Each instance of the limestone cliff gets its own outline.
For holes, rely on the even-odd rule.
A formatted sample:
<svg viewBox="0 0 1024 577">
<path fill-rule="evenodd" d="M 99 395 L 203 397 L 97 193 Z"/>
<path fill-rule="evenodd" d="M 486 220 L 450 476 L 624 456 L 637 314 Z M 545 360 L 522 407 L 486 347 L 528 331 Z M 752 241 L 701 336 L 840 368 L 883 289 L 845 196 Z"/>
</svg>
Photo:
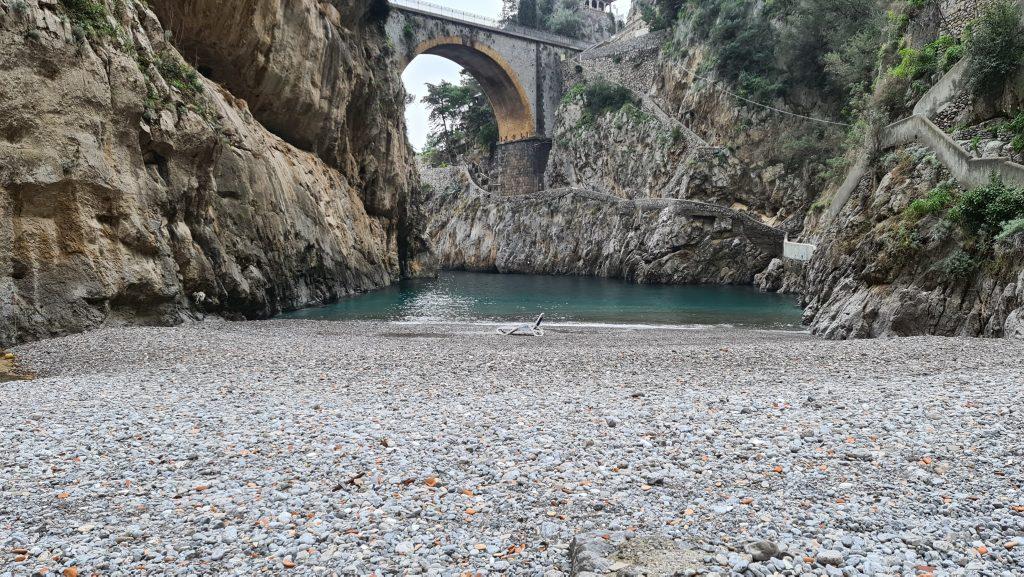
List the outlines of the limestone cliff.
<svg viewBox="0 0 1024 577">
<path fill-rule="evenodd" d="M 512 273 L 602 276 L 641 283 L 679 283 L 749 284 L 781 249 L 782 233 L 746 215 L 716 205 L 673 199 L 624 199 L 586 189 L 564 188 L 526 195 L 505 196 L 478 189 L 462 169 L 442 169 L 424 177 L 431 183 L 426 212 L 432 216 L 426 229 L 443 267 L 449 269 Z"/>
<path fill-rule="evenodd" d="M 865 177 L 857 193 L 833 221 L 820 226 L 819 251 L 808 264 L 801 280 L 807 306 L 805 315 L 815 333 L 830 338 L 857 338 L 930 334 L 997 337 L 1008 336 L 1024 337 L 1024 234 L 1011 235 L 990 245 L 971 238 L 951 222 L 937 199 L 964 193 L 927 148 L 911 147 L 886 154 Z"/>
<path fill-rule="evenodd" d="M 652 92 L 662 35 L 638 36 L 628 32 L 616 40 L 583 53 L 579 64 L 567 62 L 564 72 L 566 95 L 557 111 L 552 147 L 545 178 L 548 190 L 537 194 L 504 196 L 483 191 L 457 170 L 446 179 L 424 174 L 434 184 L 425 204 L 430 218 L 426 229 L 443 268 L 541 274 L 587 275 L 619 278 L 638 283 L 676 283 L 749 284 L 781 253 L 783 231 L 759 209 L 764 206 L 762 185 L 726 147 L 710 146 L 681 123 L 668 117 L 648 95 Z"/>
<path fill-rule="evenodd" d="M 625 199 L 654 198 L 670 198 L 695 200 L 743 210 L 760 203 L 758 180 L 743 163 L 725 147 L 711 146 L 681 126 L 660 118 L 640 101 L 629 103 L 616 111 L 594 117 L 586 112 L 582 96 L 570 92 L 559 110 L 554 141 L 546 178 L 549 185 L 591 188 Z M 755 218 L 771 220 L 755 211 L 747 211 Z"/>
<path fill-rule="evenodd" d="M 401 125 L 401 90 L 397 73 L 388 67 L 387 45 L 373 18 L 380 2 L 205 2 L 177 3 L 181 11 L 166 11 L 171 2 L 154 4 L 171 29 L 141 2 L 0 1 L 0 212 L 0 343 L 78 331 L 109 322 L 170 323 L 205 314 L 259 317 L 385 285 L 418 268 L 419 238 L 406 211 L 416 187 Z M 177 29 L 186 54 L 200 54 L 206 37 L 226 39 L 222 59 L 198 64 L 223 86 L 195 72 L 170 42 Z M 319 76 L 301 66 L 310 47 L 318 51 Z"/>
<path fill-rule="evenodd" d="M 788 275 L 786 282 L 804 294 L 806 319 L 815 333 L 834 339 L 929 334 L 1024 338 L 1024 227 L 1013 225 L 1024 216 L 1024 171 L 1019 122 L 1014 119 L 1023 101 L 1024 74 L 1018 64 L 1016 73 L 1001 76 L 1002 88 L 994 92 L 972 90 L 967 74 L 970 57 L 945 73 L 918 100 L 911 117 L 878 129 L 878 137 L 866 154 L 863 168 L 855 165 L 849 172 L 848 183 L 831 195 L 829 190 L 822 196 L 829 209 L 808 215 L 806 230 L 820 248 L 804 269 Z M 967 0 L 942 3 L 944 25 L 949 32 L 961 31 L 984 11 L 987 4 Z"/>
</svg>

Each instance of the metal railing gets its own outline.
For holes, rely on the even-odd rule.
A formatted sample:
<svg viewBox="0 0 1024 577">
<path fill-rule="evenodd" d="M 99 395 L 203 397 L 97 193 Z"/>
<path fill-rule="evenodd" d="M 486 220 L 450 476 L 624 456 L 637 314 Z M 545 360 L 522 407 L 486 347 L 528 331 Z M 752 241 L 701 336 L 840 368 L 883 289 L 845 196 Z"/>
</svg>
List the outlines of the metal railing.
<svg viewBox="0 0 1024 577">
<path fill-rule="evenodd" d="M 472 25 L 548 43 L 580 50 L 586 49 L 590 45 L 583 41 L 507 22 L 481 15 L 459 10 L 420 0 L 390 0 L 390 4 L 394 7 L 407 9 L 430 15 L 440 16 L 452 20 Z"/>
</svg>

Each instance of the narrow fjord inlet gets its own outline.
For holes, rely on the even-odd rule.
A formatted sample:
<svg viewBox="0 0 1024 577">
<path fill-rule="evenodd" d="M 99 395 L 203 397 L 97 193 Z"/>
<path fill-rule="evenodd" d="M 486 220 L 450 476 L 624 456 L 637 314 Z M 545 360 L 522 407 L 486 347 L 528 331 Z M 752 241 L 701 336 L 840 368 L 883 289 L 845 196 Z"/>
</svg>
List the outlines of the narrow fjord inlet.
<svg viewBox="0 0 1024 577">
<path fill-rule="evenodd" d="M 364 295 L 343 299 L 334 304 L 285 314 L 281 318 L 329 320 L 381 320 L 414 323 L 501 323 L 532 318 L 543 311 L 548 322 L 590 325 L 673 327 L 694 327 L 702 325 L 726 325 L 752 328 L 801 330 L 801 311 L 795 298 L 785 295 L 763 293 L 749 287 L 638 285 L 618 280 L 571 277 L 445 272 L 436 279 L 413 279 Z"/>
</svg>

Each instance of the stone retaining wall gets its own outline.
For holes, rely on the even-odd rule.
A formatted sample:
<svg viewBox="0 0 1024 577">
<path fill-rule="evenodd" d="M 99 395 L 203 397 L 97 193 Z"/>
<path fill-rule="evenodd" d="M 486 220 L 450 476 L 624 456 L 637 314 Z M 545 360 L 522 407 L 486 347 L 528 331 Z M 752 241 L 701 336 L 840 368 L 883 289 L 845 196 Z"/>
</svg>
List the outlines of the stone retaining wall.
<svg viewBox="0 0 1024 577">
<path fill-rule="evenodd" d="M 913 143 L 920 143 L 932 150 L 938 159 L 964 187 L 972 188 L 986 185 L 993 175 L 1001 177 L 1005 182 L 1018 186 L 1024 186 L 1024 166 L 1003 158 L 974 158 L 953 139 L 923 115 L 915 115 L 891 125 L 884 131 L 881 143 L 883 149 Z"/>
<path fill-rule="evenodd" d="M 551 139 L 534 138 L 499 144 L 496 148 L 492 163 L 494 180 L 492 188 L 504 195 L 527 194 L 534 193 L 544 188 L 544 175 L 552 145 Z"/>
<path fill-rule="evenodd" d="M 943 25 L 943 32 L 956 36 L 963 34 L 968 24 L 979 15 L 985 6 L 998 0 L 943 0 L 940 6 L 941 11 L 944 20 Z"/>
</svg>

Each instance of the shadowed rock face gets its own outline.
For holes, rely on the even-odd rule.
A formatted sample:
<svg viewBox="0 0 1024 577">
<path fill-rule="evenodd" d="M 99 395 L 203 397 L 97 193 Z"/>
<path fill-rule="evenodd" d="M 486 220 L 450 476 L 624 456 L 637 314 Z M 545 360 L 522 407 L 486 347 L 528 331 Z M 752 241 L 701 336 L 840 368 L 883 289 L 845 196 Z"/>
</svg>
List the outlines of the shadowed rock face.
<svg viewBox="0 0 1024 577">
<path fill-rule="evenodd" d="M 391 215 L 406 197 L 415 179 L 403 127 L 404 93 L 384 37 L 382 0 L 242 0 L 227 2 L 220 0 L 154 0 L 150 3 L 166 28 L 172 31 L 174 45 L 203 73 L 246 102 L 254 117 L 271 132 L 299 149 L 315 153 L 327 164 L 339 170 L 359 192 L 372 215 Z"/>
<path fill-rule="evenodd" d="M 908 216 L 907 207 L 916 199 L 925 197 L 937 185 L 950 177 L 948 171 L 928 159 L 926 149 L 912 147 L 898 156 L 906 161 L 895 166 L 876 166 L 835 219 L 822 226 L 819 248 L 796 284 L 802 284 L 807 306 L 805 316 L 815 334 L 836 339 L 924 335 L 1010 337 L 1024 337 L 1024 239 L 1021 235 L 996 243 L 985 261 L 974 257 L 957 267 L 953 265 L 966 257 L 962 249 L 970 243 L 962 231 L 942 216 L 928 215 L 918 218 Z"/>
<path fill-rule="evenodd" d="M 228 89 L 200 77 L 191 77 L 156 16 L 129 2 L 115 15 L 123 36 L 77 41 L 71 27 L 59 19 L 57 4 L 29 1 L 24 12 L 0 6 L 0 99 L 4 112 L 0 125 L 0 343 L 57 335 L 112 322 L 169 324 L 208 313 L 234 317 L 261 317 L 388 284 L 403 274 L 422 272 L 421 246 L 406 210 L 415 185 L 401 123 L 400 85 L 397 74 L 386 66 L 384 36 L 362 26 L 370 1 L 345 2 L 346 20 L 329 3 L 290 2 L 288 11 L 269 1 L 231 4 L 234 14 L 202 19 L 207 32 L 230 39 L 238 63 L 250 56 L 256 64 L 234 71 L 254 109 Z M 339 60 L 334 77 L 291 79 L 300 75 L 298 50 L 310 45 Z M 279 128 L 286 141 L 265 129 L 263 122 Z M 187 32 L 190 21 L 182 17 L 176 23 Z M 363 108 L 373 95 L 385 95 Z M 335 134 L 328 142 L 326 123 Z"/>
</svg>

